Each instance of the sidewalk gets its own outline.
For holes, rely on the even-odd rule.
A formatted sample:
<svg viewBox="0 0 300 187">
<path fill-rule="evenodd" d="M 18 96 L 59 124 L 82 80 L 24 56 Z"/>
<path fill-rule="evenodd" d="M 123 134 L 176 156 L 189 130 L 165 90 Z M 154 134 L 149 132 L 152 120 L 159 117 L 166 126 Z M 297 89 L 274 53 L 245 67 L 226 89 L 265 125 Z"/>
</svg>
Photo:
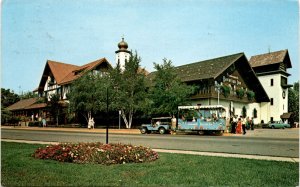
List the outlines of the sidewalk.
<svg viewBox="0 0 300 187">
<path fill-rule="evenodd" d="M 5 126 L 1 126 L 1 129 L 10 129 L 27 130 L 46 131 L 54 131 L 73 132 L 81 132 L 100 133 L 106 133 L 106 129 L 102 129 L 94 128 L 96 129 L 78 128 L 74 128 L 50 127 L 21 127 Z M 109 129 L 109 133 L 118 134 L 141 134 L 139 129 Z"/>
<path fill-rule="evenodd" d="M 299 163 L 299 158 L 278 157 L 270 156 L 251 155 L 239 154 L 222 153 L 206 152 L 188 151 L 182 150 L 178 150 L 158 149 L 153 149 L 154 151 L 162 153 L 181 154 L 185 154 L 203 156 L 210 156 L 232 158 L 240 158 L 249 159 L 262 160 L 275 161 L 279 161 L 290 162 Z M 39 141 L 21 140 L 1 139 L 1 141 L 8 142 L 24 143 L 33 144 L 39 144 L 54 145 L 60 143 L 58 142 L 47 142 Z"/>
</svg>

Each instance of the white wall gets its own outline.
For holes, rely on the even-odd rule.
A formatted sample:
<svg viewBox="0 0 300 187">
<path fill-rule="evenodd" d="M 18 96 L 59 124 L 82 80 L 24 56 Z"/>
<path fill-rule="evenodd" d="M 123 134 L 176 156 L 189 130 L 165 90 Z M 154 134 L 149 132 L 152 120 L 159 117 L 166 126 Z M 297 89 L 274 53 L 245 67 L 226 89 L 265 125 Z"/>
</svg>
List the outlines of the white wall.
<svg viewBox="0 0 300 187">
<path fill-rule="evenodd" d="M 288 111 L 288 93 L 287 89 L 283 89 L 281 86 L 281 76 L 284 76 L 280 74 L 275 74 L 273 75 L 268 75 L 260 76 L 258 77 L 260 81 L 268 95 L 271 101 L 273 97 L 273 104 L 272 106 L 270 101 L 269 105 L 268 103 L 269 107 L 265 105 L 267 105 L 268 104 L 263 104 L 263 108 L 264 113 L 262 113 L 262 118 L 267 120 L 265 120 L 265 122 L 270 121 L 271 117 L 273 117 L 273 120 L 276 121 L 280 120 L 280 115 Z M 286 92 L 286 96 L 283 100 L 282 94 L 284 90 Z M 273 86 L 271 86 L 271 79 L 273 79 Z"/>
<path fill-rule="evenodd" d="M 120 66 L 121 70 L 124 70 L 125 68 L 125 60 L 129 61 L 130 53 L 124 52 L 118 52 L 116 55 L 116 65 L 118 62 L 118 58 L 120 61 Z"/>
</svg>

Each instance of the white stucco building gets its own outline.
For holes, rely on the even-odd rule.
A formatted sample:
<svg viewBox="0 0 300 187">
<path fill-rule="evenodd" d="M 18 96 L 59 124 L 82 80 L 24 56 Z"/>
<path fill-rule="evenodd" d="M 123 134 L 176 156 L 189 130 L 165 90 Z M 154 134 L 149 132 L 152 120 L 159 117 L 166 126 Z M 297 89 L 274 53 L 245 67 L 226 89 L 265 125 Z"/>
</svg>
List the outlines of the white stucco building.
<svg viewBox="0 0 300 187">
<path fill-rule="evenodd" d="M 252 67 L 264 88 L 268 95 L 270 102 L 266 103 L 261 103 L 262 120 L 265 122 L 272 121 L 277 121 L 281 120 L 282 115 L 288 112 L 288 88 L 292 86 L 288 84 L 288 79 L 289 73 L 287 73 L 287 69 L 292 67 L 289 55 L 287 50 L 280 50 L 282 51 L 271 52 L 269 53 L 252 56 L 249 61 Z"/>
</svg>

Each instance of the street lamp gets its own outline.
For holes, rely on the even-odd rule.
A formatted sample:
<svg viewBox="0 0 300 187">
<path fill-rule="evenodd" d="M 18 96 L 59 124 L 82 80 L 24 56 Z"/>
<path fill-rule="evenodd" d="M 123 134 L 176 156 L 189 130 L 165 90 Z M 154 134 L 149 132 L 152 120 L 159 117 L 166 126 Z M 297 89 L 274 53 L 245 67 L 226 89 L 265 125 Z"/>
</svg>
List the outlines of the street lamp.
<svg viewBox="0 0 300 187">
<path fill-rule="evenodd" d="M 221 85 L 217 83 L 219 82 L 215 81 L 215 85 L 217 89 L 218 95 L 218 104 L 219 106 L 219 101 L 220 89 Z"/>
<path fill-rule="evenodd" d="M 108 108 L 109 104 L 108 97 L 108 85 L 106 88 L 106 101 L 107 109 L 106 107 L 107 116 L 106 131 L 106 144 L 108 144 L 108 122 L 109 124 L 108 115 Z"/>
<path fill-rule="evenodd" d="M 120 119 L 121 115 L 121 110 L 119 110 L 119 128 L 120 130 L 121 122 L 121 117 Z"/>
</svg>

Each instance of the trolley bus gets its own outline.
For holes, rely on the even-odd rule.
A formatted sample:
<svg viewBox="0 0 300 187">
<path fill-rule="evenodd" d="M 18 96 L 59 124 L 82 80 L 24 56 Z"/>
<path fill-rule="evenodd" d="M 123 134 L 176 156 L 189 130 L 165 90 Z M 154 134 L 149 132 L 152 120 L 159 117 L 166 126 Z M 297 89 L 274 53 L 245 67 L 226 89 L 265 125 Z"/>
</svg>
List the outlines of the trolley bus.
<svg viewBox="0 0 300 187">
<path fill-rule="evenodd" d="M 176 126 L 175 128 L 173 124 L 171 128 L 174 132 L 179 131 L 195 131 L 199 133 L 199 134 L 210 133 L 221 134 L 225 131 L 226 127 L 226 111 L 224 107 L 220 105 L 210 105 L 208 106 L 178 106 L 178 113 L 176 122 Z"/>
</svg>

